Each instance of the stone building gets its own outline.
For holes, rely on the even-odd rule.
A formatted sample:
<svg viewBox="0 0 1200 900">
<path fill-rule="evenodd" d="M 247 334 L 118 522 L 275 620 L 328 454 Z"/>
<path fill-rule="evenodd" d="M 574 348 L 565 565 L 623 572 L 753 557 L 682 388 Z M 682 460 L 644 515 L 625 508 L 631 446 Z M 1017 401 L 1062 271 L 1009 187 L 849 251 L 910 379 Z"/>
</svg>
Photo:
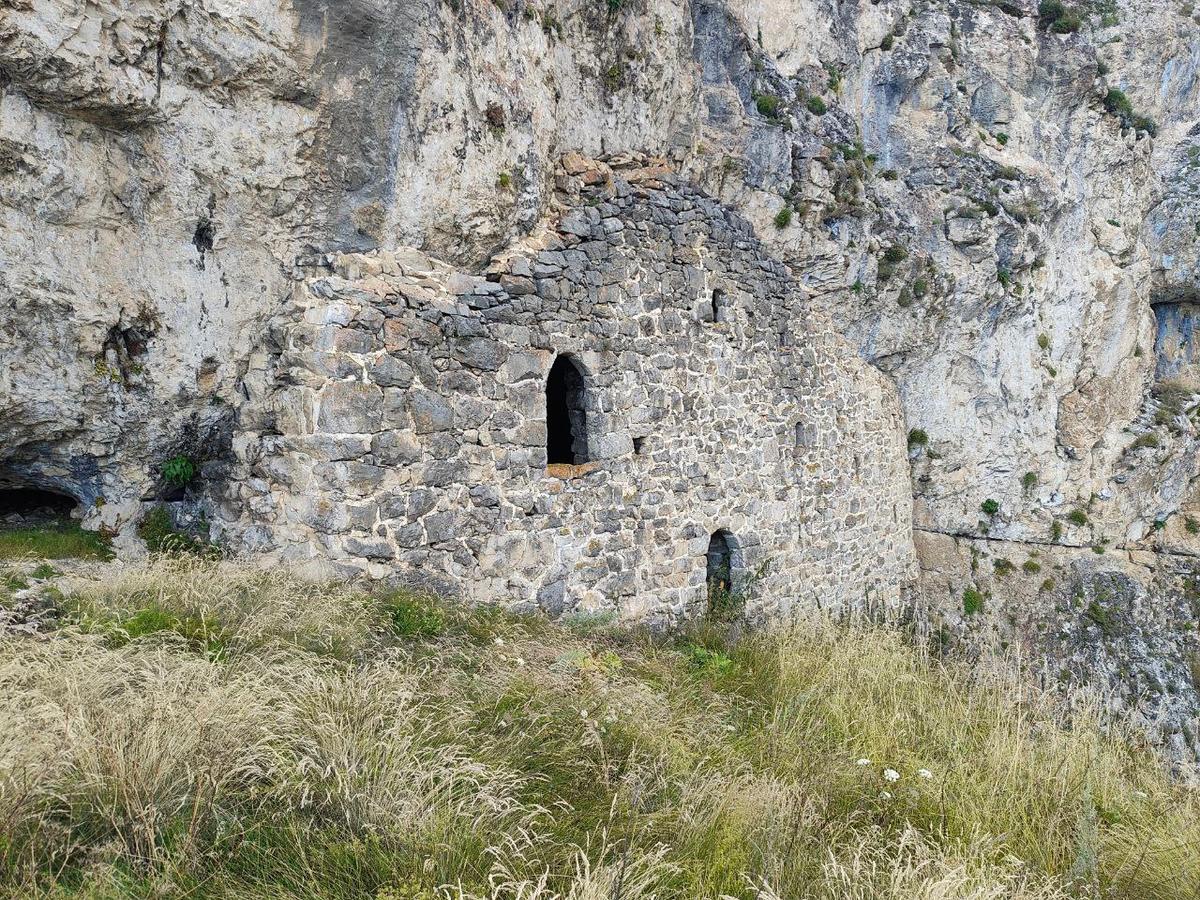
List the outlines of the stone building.
<svg viewBox="0 0 1200 900">
<path fill-rule="evenodd" d="M 298 284 L 295 301 L 271 330 L 272 348 L 255 360 L 233 447 L 244 472 L 229 481 L 222 528 L 235 539 L 284 561 L 330 561 L 339 571 L 418 582 L 477 601 L 562 611 L 615 609 L 624 616 L 674 621 L 704 607 L 710 582 L 727 580 L 746 589 L 762 612 L 785 612 L 794 604 L 894 603 L 912 574 L 911 503 L 902 415 L 892 386 L 806 308 L 805 297 L 783 266 L 763 251 L 746 222 L 674 176 L 660 161 L 628 156 L 593 162 L 574 155 L 562 163 L 554 220 L 492 261 L 485 275 L 465 275 L 412 249 L 337 256 L 332 269 Z"/>
</svg>

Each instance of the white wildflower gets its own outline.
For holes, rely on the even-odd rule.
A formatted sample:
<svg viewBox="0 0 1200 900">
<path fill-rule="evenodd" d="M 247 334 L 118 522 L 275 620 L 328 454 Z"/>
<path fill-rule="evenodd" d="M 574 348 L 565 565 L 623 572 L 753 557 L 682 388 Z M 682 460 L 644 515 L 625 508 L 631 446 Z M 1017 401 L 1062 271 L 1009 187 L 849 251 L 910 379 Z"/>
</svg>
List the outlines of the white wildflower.
<svg viewBox="0 0 1200 900">
<path fill-rule="evenodd" d="M 519 656 L 515 658 L 515 662 L 517 666 L 523 666 L 526 664 L 524 659 Z"/>
<path fill-rule="evenodd" d="M 495 637 L 493 643 L 497 646 L 503 646 L 505 642 L 502 637 Z"/>
<path fill-rule="evenodd" d="M 899 780 L 900 774 L 895 770 L 889 768 L 884 770 L 883 777 L 887 782 L 894 782 Z"/>
<path fill-rule="evenodd" d="M 856 766 L 863 767 L 871 765 L 871 760 L 866 758 L 859 758 L 856 762 Z"/>
<path fill-rule="evenodd" d="M 918 770 L 917 774 L 920 778 L 925 779 L 932 779 L 933 775 L 931 771 L 923 768 Z"/>
<path fill-rule="evenodd" d="M 581 708 L 580 713 L 582 719 L 587 719 L 588 715 L 588 710 L 586 709 L 582 709 Z"/>
<path fill-rule="evenodd" d="M 880 794 L 880 798 L 884 800 L 888 800 L 892 799 L 892 794 L 887 791 L 882 791 Z"/>
</svg>

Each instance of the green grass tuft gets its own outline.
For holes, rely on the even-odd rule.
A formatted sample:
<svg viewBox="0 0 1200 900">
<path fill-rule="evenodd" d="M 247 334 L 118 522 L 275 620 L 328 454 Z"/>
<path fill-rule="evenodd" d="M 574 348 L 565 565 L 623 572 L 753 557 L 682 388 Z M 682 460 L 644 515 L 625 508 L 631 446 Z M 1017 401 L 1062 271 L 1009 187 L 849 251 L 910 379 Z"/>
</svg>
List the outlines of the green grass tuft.
<svg viewBox="0 0 1200 900">
<path fill-rule="evenodd" d="M 113 557 L 110 537 L 100 532 L 86 531 L 76 523 L 14 529 L 0 532 L 0 559 L 10 560 L 26 558 L 52 560 L 73 559 L 108 560 Z"/>
<path fill-rule="evenodd" d="M 434 599 L 427 596 L 400 591 L 385 597 L 383 601 L 383 607 L 396 634 L 406 638 L 433 638 L 443 633 L 447 626 L 447 617 L 445 609 Z"/>
</svg>

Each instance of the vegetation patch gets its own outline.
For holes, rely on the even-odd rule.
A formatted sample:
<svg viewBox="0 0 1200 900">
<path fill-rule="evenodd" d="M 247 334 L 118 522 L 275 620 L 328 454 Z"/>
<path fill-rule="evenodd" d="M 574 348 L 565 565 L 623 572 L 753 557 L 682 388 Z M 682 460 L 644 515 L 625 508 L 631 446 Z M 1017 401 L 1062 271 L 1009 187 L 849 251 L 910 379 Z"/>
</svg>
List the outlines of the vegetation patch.
<svg viewBox="0 0 1200 900">
<path fill-rule="evenodd" d="M 969 588 L 964 591 L 963 598 L 963 611 L 965 615 L 970 616 L 978 614 L 983 610 L 984 602 L 984 597 L 979 591 L 973 588 Z"/>
<path fill-rule="evenodd" d="M 1004 897 L 1051 900 L 1072 896 L 1081 853 L 1098 896 L 1193 898 L 1200 887 L 1200 798 L 1168 780 L 1158 759 L 1117 727 L 1100 727 L 1099 706 L 1083 696 L 1061 705 L 1001 657 L 937 658 L 896 630 L 815 619 L 765 632 L 709 626 L 670 636 L 610 627 L 589 632 L 445 603 L 439 617 L 422 604 L 205 561 L 166 559 L 75 590 L 69 601 L 92 629 L 68 628 L 45 640 L 0 640 L 0 787 L 0 893 L 21 897 L 447 900 L 598 898 L 681 900 L 722 897 Z M 967 591 L 963 607 L 978 613 L 983 597 Z"/>
<path fill-rule="evenodd" d="M 753 93 L 752 99 L 759 114 L 770 119 L 777 119 L 779 115 L 781 107 L 781 101 L 778 96 L 771 94 L 767 94 Z"/>
<path fill-rule="evenodd" d="M 137 533 L 143 540 L 151 553 L 182 554 L 212 554 L 218 552 L 211 544 L 193 535 L 175 529 L 169 512 L 166 507 L 159 505 L 147 512 L 138 526 Z"/>
<path fill-rule="evenodd" d="M 1053 33 L 1060 34 L 1073 33 L 1079 31 L 1083 24 L 1082 16 L 1073 8 L 1069 7 L 1060 0 L 1041 0 L 1038 7 L 1038 21 L 1043 28 Z"/>
<path fill-rule="evenodd" d="M 188 456 L 178 455 L 168 460 L 162 467 L 161 476 L 165 482 L 176 487 L 183 487 L 193 481 L 197 472 L 195 464 Z"/>
<path fill-rule="evenodd" d="M 447 625 L 447 616 L 444 607 L 432 597 L 399 590 L 386 597 L 383 601 L 383 607 L 396 634 L 408 638 L 433 638 L 443 633 Z"/>
<path fill-rule="evenodd" d="M 1153 136 L 1157 135 L 1157 127 L 1155 122 L 1150 118 L 1135 112 L 1131 102 L 1125 93 L 1117 88 L 1111 88 L 1107 93 L 1104 99 L 1104 106 L 1106 111 L 1120 120 L 1123 126 L 1146 132 Z"/>
<path fill-rule="evenodd" d="M 0 559 L 10 560 L 27 558 L 53 560 L 69 559 L 108 560 L 112 558 L 111 540 L 105 533 L 88 531 L 75 523 L 60 523 L 52 525 L 0 531 Z"/>
</svg>

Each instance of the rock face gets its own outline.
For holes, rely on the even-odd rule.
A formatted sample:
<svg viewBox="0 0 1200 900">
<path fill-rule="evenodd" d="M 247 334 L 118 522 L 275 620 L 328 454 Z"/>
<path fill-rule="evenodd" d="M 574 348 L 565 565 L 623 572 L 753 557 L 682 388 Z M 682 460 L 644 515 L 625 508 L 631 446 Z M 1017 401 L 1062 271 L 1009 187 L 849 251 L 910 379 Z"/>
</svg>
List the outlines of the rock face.
<svg viewBox="0 0 1200 900">
<path fill-rule="evenodd" d="M 781 615 L 800 602 L 845 610 L 870 601 L 895 607 L 912 573 L 911 501 L 899 401 L 887 381 L 805 309 L 806 301 L 780 264 L 763 253 L 746 223 L 674 178 L 665 165 L 627 157 L 612 160 L 617 170 L 573 156 L 559 181 L 561 208 L 549 226 L 494 260 L 486 278 L 463 274 L 414 250 L 339 255 L 335 273 L 309 278 L 271 331 L 276 343 L 252 402 L 244 405 L 234 447 L 243 463 L 222 507 L 233 540 L 290 561 L 328 560 L 343 572 L 420 581 L 473 600 L 548 610 L 613 610 L 637 618 L 676 622 L 705 609 L 711 543 L 728 543 L 733 583 L 752 579 L 757 613 Z M 556 372 L 562 371 L 564 395 L 556 396 Z"/>
<path fill-rule="evenodd" d="M 327 254 L 415 247 L 468 278 L 537 232 L 555 204 L 556 166 L 563 153 L 651 152 L 747 222 L 808 298 L 791 332 L 803 341 L 805 316 L 828 323 L 896 384 L 910 443 L 914 527 L 923 567 L 909 600 L 953 632 L 1036 633 L 997 611 L 1020 608 L 1045 621 L 1114 572 L 1145 651 L 1113 650 L 1121 633 L 1077 622 L 1094 678 L 1195 750 L 1197 628 L 1181 617 L 1200 543 L 1195 326 L 1200 260 L 1199 30 L 1192 5 L 1151 0 L 1066 0 L 1068 16 L 1040 15 L 1037 0 L 694 0 L 682 5 L 653 0 L 349 0 L 259 0 L 11 0 L 0 9 L 0 488 L 46 488 L 75 498 L 88 524 L 128 530 L 148 504 L 166 495 L 162 462 L 183 454 L 202 464 L 197 504 L 239 523 L 226 506 L 242 487 L 259 492 L 261 522 L 243 532 L 281 550 L 276 476 L 243 482 L 247 441 L 270 438 L 262 411 L 281 388 L 264 373 L 294 372 L 297 390 L 354 379 L 353 368 L 305 373 L 278 331 L 312 305 L 313 266 Z M 365 374 L 321 420 L 281 423 L 278 436 L 354 435 L 394 411 L 367 389 L 409 390 L 403 357 L 387 372 Z M 978 567 L 979 558 L 1027 559 L 1034 550 L 1067 559 L 1052 591 Z M 524 274 L 490 269 L 513 306 L 534 302 Z M 410 402 L 403 416 L 440 428 L 448 415 L 432 399 Z M 493 352 L 484 335 L 458 335 L 473 373 Z M 1079 651 L 1041 641 L 1047 659 L 1083 659 Z M 381 566 L 379 558 L 348 551 L 340 533 L 330 552 Z M 337 367 L 369 350 L 333 347 Z M 297 545 L 325 546 L 296 520 Z M 439 281 L 438 297 L 457 297 L 461 279 Z M 988 601 L 966 620 L 967 590 Z"/>
</svg>

